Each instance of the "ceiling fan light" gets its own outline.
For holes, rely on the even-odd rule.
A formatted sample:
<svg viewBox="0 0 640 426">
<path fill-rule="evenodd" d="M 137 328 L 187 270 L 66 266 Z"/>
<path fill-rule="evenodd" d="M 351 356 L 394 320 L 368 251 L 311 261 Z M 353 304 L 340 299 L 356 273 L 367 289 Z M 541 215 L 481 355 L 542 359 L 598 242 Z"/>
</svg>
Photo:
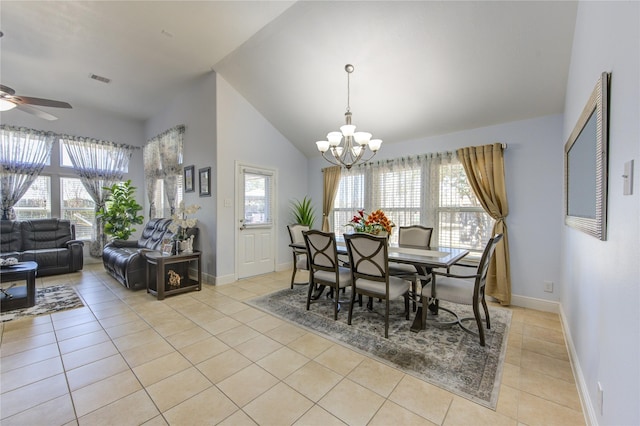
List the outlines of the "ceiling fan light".
<svg viewBox="0 0 640 426">
<path fill-rule="evenodd" d="M 327 138 L 330 145 L 331 146 L 338 146 L 340 143 L 342 139 L 342 133 L 340 132 L 331 132 L 327 134 Z"/>
<path fill-rule="evenodd" d="M 342 126 L 341 125 L 340 129 L 342 133 L 345 137 L 353 136 L 356 128 L 356 125 L 346 124 Z"/>
<path fill-rule="evenodd" d="M 372 134 L 367 132 L 355 132 L 354 134 L 354 138 L 356 142 L 360 145 L 364 145 L 368 144 L 372 136 Z"/>
<path fill-rule="evenodd" d="M 370 140 L 368 145 L 372 152 L 376 152 L 380 149 L 382 142 L 382 140 L 378 139 L 373 139 L 371 140 Z"/>
<path fill-rule="evenodd" d="M 318 149 L 321 153 L 325 153 L 329 148 L 329 142 L 327 141 L 317 141 L 316 144 Z"/>
<path fill-rule="evenodd" d="M 5 99 L 1 99 L 0 97 L 0 111 L 7 111 L 12 109 L 16 107 L 17 105 L 14 103 Z"/>
</svg>

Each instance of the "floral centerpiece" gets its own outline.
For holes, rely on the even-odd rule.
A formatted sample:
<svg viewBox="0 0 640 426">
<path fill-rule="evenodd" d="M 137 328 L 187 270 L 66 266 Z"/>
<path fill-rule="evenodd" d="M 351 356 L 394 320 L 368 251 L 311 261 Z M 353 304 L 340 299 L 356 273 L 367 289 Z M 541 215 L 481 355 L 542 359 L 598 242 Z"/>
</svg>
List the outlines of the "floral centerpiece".
<svg viewBox="0 0 640 426">
<path fill-rule="evenodd" d="M 193 205 L 185 207 L 184 202 L 180 202 L 177 211 L 171 216 L 172 222 L 168 228 L 174 235 L 174 239 L 179 242 L 188 241 L 192 244 L 189 245 L 192 250 L 193 236 L 189 236 L 188 232 L 190 228 L 194 228 L 197 223 L 197 219 L 193 218 L 188 218 L 187 215 L 194 214 L 200 209 L 200 205 Z M 188 248 L 183 251 L 189 251 Z"/>
<path fill-rule="evenodd" d="M 379 209 L 367 215 L 363 208 L 352 218 L 350 222 L 345 225 L 353 228 L 357 232 L 362 232 L 376 235 L 383 231 L 391 235 L 392 229 L 395 225 L 392 221 L 389 220 L 383 211 Z"/>
</svg>

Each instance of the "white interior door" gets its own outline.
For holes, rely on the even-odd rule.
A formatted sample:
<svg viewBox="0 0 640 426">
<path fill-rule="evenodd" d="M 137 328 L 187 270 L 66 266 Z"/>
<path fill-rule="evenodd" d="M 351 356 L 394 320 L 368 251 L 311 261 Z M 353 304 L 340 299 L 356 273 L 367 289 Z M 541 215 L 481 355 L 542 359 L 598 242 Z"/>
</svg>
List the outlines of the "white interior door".
<svg viewBox="0 0 640 426">
<path fill-rule="evenodd" d="M 238 252 L 237 256 L 238 262 L 238 279 L 267 273 L 275 271 L 275 250 L 274 213 L 273 209 L 275 205 L 275 171 L 250 166 L 238 165 L 238 198 L 239 202 L 238 215 Z"/>
</svg>

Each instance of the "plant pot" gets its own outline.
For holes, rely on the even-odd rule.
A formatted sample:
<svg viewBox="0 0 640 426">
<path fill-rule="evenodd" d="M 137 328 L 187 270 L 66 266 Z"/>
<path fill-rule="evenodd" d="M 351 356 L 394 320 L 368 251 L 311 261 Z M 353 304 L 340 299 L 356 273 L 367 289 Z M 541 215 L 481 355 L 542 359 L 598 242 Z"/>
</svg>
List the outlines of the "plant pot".
<svg viewBox="0 0 640 426">
<path fill-rule="evenodd" d="M 185 240 L 181 240 L 177 241 L 176 248 L 178 254 L 181 253 L 192 253 L 193 251 L 193 236 L 191 236 L 191 237 Z"/>
</svg>

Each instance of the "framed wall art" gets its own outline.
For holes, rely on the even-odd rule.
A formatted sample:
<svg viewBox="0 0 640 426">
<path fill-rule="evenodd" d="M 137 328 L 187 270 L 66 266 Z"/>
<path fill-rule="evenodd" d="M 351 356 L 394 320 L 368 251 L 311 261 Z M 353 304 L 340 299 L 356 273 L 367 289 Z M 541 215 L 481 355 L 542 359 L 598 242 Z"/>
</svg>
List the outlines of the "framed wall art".
<svg viewBox="0 0 640 426">
<path fill-rule="evenodd" d="M 210 189 L 211 181 L 211 167 L 208 167 L 199 169 L 199 197 L 207 196 L 211 196 L 211 187 Z"/>
<path fill-rule="evenodd" d="M 602 240 L 606 240 L 607 207 L 608 163 L 608 124 L 609 90 L 610 74 L 604 71 L 597 83 L 565 146 L 565 224 Z"/>
<path fill-rule="evenodd" d="M 184 175 L 184 192 L 194 192 L 195 190 L 194 179 L 194 165 L 190 165 L 192 166 L 186 166 L 183 171 Z"/>
</svg>

